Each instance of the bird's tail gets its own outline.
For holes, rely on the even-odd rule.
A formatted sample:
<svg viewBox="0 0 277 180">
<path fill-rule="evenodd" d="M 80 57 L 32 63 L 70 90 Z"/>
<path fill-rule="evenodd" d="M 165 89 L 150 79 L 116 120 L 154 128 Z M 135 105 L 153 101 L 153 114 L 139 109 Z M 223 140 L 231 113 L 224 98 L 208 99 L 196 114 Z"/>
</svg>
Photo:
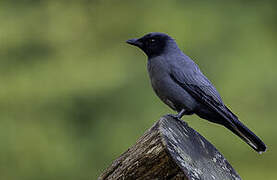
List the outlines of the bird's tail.
<svg viewBox="0 0 277 180">
<path fill-rule="evenodd" d="M 231 118 L 231 122 L 223 124 L 223 125 L 234 133 L 238 136 L 243 140 L 256 151 L 259 153 L 265 152 L 266 150 L 266 146 L 259 137 L 258 137 L 242 123 L 241 123 L 235 115 L 231 112 L 231 114 L 233 117 Z"/>
</svg>

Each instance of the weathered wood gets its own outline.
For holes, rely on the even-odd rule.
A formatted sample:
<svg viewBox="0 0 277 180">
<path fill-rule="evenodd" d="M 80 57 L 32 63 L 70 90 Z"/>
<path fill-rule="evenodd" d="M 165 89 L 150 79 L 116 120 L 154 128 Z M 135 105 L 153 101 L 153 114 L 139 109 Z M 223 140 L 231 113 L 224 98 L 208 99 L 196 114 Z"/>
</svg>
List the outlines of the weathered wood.
<svg viewBox="0 0 277 180">
<path fill-rule="evenodd" d="M 184 121 L 174 119 L 170 116 L 163 116 L 159 121 L 154 124 L 152 128 L 145 132 L 143 136 L 139 138 L 135 145 L 130 148 L 117 159 L 112 164 L 109 168 L 107 168 L 99 178 L 99 180 L 136 179 L 140 180 L 155 179 L 179 180 L 183 179 L 194 180 L 240 180 L 240 177 L 217 149 L 198 133 L 187 125 Z"/>
</svg>

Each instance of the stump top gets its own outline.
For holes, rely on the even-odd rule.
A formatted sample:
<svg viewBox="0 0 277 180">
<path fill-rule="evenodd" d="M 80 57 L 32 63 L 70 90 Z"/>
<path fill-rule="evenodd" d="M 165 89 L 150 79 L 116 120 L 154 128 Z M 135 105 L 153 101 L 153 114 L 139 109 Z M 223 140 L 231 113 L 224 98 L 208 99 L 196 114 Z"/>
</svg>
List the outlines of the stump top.
<svg viewBox="0 0 277 180">
<path fill-rule="evenodd" d="M 110 167 L 105 170 L 99 178 L 99 180 L 134 180 L 132 179 L 141 180 L 164 180 L 181 180 L 185 179 L 192 180 L 240 180 L 240 177 L 223 156 L 216 148 L 197 132 L 191 128 L 183 121 L 175 119 L 170 116 L 164 116 L 139 138 L 137 142 L 118 158 L 114 161 Z"/>
<path fill-rule="evenodd" d="M 185 172 L 186 176 L 190 179 L 202 179 L 209 180 L 222 179 L 220 180 L 229 179 L 240 180 L 240 177 L 227 161 L 221 153 L 210 143 L 202 136 L 197 132 L 191 128 L 183 121 L 175 119 L 169 116 L 163 116 L 158 122 L 159 130 L 162 136 L 163 142 L 172 158 L 176 161 L 179 167 Z"/>
</svg>

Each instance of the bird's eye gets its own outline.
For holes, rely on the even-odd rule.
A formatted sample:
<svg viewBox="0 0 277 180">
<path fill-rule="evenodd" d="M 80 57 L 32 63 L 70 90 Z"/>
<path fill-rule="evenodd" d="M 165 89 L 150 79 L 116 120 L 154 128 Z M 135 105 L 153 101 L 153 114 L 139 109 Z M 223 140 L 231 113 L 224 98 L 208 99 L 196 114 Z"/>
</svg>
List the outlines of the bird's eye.
<svg viewBox="0 0 277 180">
<path fill-rule="evenodd" d="M 151 44 L 152 43 L 156 41 L 155 39 L 150 39 Z"/>
</svg>

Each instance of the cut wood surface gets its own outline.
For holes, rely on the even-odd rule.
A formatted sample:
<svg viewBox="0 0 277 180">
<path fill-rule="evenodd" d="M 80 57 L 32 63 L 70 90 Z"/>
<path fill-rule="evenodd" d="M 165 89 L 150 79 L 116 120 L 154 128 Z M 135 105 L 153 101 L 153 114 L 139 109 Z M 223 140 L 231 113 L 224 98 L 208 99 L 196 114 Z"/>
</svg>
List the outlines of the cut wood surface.
<svg viewBox="0 0 277 180">
<path fill-rule="evenodd" d="M 193 180 L 240 180 L 240 177 L 223 156 L 216 148 L 197 132 L 191 128 L 183 121 L 175 119 L 168 115 L 164 116 L 139 138 L 138 141 L 117 159 L 101 174 L 98 180 L 120 180 L 118 179 L 130 180 L 134 179 L 143 180 L 153 179 L 157 180 L 161 179 L 174 180 L 184 179 Z"/>
</svg>

